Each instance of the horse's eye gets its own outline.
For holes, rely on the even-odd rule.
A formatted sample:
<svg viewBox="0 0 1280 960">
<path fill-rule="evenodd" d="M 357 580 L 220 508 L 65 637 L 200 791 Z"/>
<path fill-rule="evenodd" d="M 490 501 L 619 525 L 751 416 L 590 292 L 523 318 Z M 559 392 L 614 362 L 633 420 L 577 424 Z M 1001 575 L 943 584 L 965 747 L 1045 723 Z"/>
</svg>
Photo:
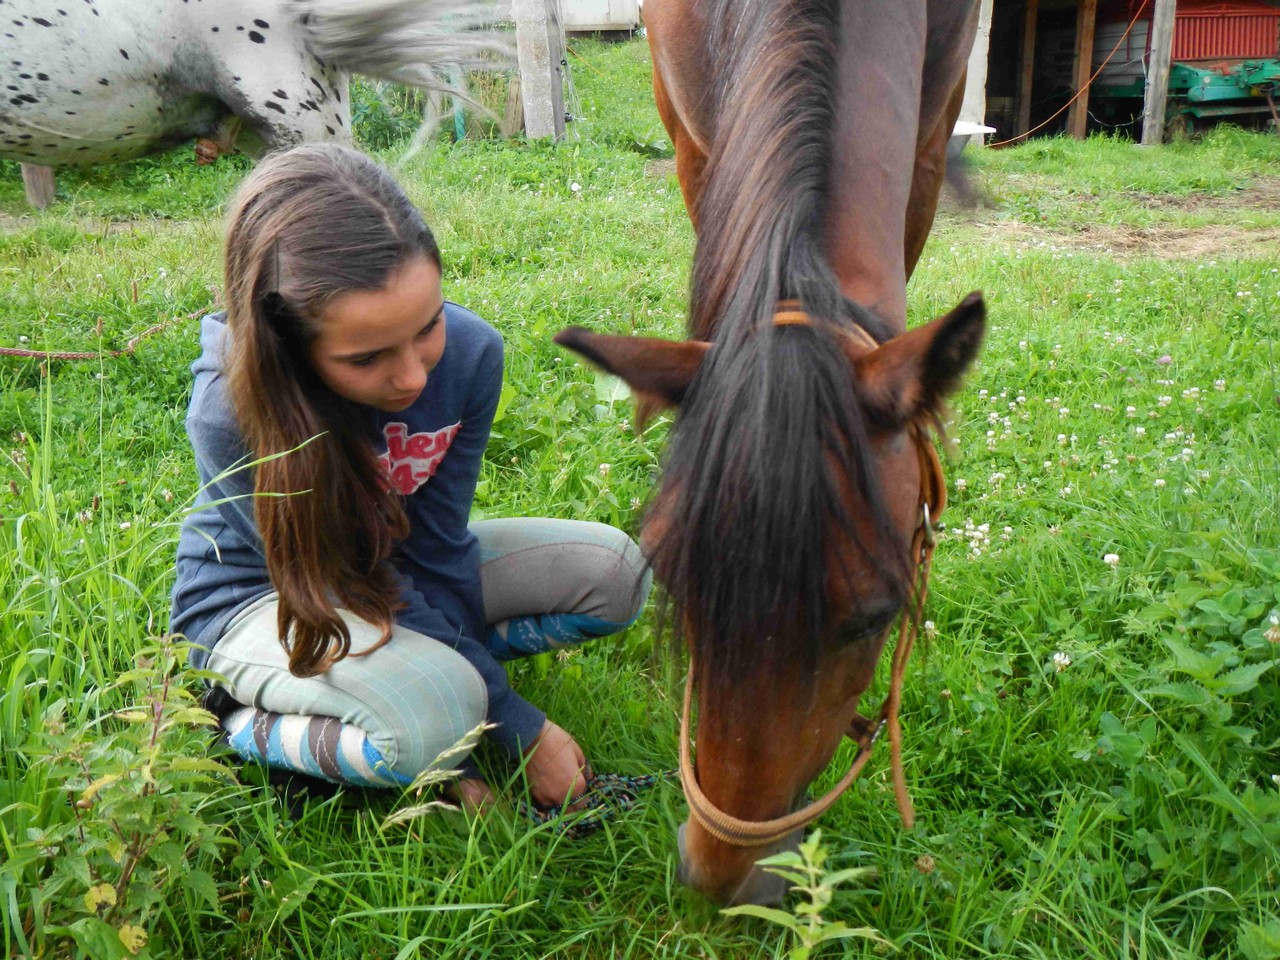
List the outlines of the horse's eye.
<svg viewBox="0 0 1280 960">
<path fill-rule="evenodd" d="M 865 639 L 876 637 L 890 627 L 900 612 L 901 604 L 893 601 L 881 601 L 868 604 L 842 623 L 838 632 L 840 641 L 849 645 Z"/>
</svg>

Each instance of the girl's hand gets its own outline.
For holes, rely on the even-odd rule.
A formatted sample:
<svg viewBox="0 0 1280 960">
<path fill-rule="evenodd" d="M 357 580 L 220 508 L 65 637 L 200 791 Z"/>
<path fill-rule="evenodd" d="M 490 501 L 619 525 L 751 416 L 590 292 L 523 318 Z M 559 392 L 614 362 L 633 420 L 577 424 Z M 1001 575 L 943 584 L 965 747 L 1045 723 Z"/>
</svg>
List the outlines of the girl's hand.
<svg viewBox="0 0 1280 960">
<path fill-rule="evenodd" d="M 526 759 L 525 771 L 533 800 L 543 806 L 558 807 L 570 798 L 580 798 L 586 791 L 586 760 L 582 749 L 566 731 L 548 719 L 532 745 L 525 753 Z M 570 809 L 578 809 L 582 803 L 571 805 Z"/>
<path fill-rule="evenodd" d="M 469 814 L 484 814 L 496 803 L 496 798 L 488 784 L 484 780 L 473 778 L 466 778 L 455 781 L 444 789 L 443 796 L 448 800 L 456 804 Z"/>
</svg>

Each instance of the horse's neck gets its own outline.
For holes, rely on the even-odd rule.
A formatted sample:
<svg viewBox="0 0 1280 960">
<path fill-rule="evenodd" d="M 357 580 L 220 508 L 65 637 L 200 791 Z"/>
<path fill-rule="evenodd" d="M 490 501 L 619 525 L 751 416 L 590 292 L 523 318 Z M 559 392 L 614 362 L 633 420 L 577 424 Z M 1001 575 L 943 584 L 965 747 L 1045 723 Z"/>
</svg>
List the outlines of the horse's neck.
<svg viewBox="0 0 1280 960">
<path fill-rule="evenodd" d="M 958 102 L 952 94 L 961 80 L 973 33 L 975 0 L 906 0 L 891 4 L 843 4 L 842 32 L 827 232 L 828 257 L 846 296 L 880 315 L 896 333 L 906 329 L 906 280 L 931 225 L 945 166 L 945 146 Z"/>
</svg>

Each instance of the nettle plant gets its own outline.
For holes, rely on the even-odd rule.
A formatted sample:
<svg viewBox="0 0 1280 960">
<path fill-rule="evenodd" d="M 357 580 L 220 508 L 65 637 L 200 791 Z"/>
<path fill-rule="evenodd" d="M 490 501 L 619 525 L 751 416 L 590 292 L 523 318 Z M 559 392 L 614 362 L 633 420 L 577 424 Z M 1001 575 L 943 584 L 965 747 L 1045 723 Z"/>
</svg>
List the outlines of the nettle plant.
<svg viewBox="0 0 1280 960">
<path fill-rule="evenodd" d="M 825 866 L 830 852 L 822 842 L 822 831 L 816 828 L 799 846 L 798 851 L 785 851 L 758 861 L 759 868 L 786 879 L 798 896 L 790 911 L 751 904 L 722 909 L 719 913 L 729 916 L 753 916 L 770 922 L 790 932 L 792 944 L 787 953 L 788 960 L 808 960 L 822 945 L 835 940 L 860 939 L 870 941 L 879 953 L 897 949 L 873 927 L 852 928 L 843 922 L 828 919 L 823 913 L 831 904 L 837 888 L 846 883 L 875 879 L 875 868 L 859 867 L 831 871 Z"/>
<path fill-rule="evenodd" d="M 49 786 L 49 803 L 66 806 L 66 814 L 51 810 L 19 840 L 8 868 L 25 886 L 38 888 L 34 910 L 18 940 L 24 954 L 43 954 L 44 948 L 71 939 L 83 954 L 96 958 L 151 957 L 148 939 L 155 916 L 176 889 L 214 913 L 220 913 L 218 884 L 212 875 L 195 864 L 219 858 L 234 841 L 205 815 L 217 787 L 234 779 L 226 766 L 192 749 L 192 737 L 206 738 L 216 719 L 199 705 L 191 688 L 202 673 L 179 667 L 186 646 L 166 637 L 146 643 L 135 658 L 135 666 L 108 685 L 87 691 L 86 722 L 69 722 L 67 701 L 61 699 L 48 706 L 33 767 Z"/>
<path fill-rule="evenodd" d="M 1210 542 L 1171 552 L 1171 566 L 1183 566 L 1145 608 L 1127 618 L 1126 631 L 1135 639 L 1157 640 L 1166 655 L 1146 669 L 1146 683 L 1140 687 L 1124 682 L 1143 715 L 1122 719 L 1110 711 L 1101 715 L 1101 735 L 1092 753 L 1125 772 L 1125 782 L 1112 791 L 1124 810 L 1180 798 L 1226 814 L 1220 830 L 1189 826 L 1165 836 L 1139 830 L 1140 854 L 1151 870 L 1164 870 L 1189 859 L 1192 848 L 1224 854 L 1231 870 L 1255 858 L 1272 859 L 1280 845 L 1280 770 L 1272 769 L 1268 757 L 1280 735 L 1280 688 L 1268 674 L 1280 663 L 1280 550 L 1269 548 L 1227 550 Z"/>
</svg>

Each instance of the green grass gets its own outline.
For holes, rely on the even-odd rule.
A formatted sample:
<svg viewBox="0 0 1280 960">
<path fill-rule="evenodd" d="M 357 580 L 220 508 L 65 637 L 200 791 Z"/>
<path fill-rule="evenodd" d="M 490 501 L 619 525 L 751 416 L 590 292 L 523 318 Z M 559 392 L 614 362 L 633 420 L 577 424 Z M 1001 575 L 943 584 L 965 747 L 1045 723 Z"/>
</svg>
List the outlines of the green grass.
<svg viewBox="0 0 1280 960">
<path fill-rule="evenodd" d="M 832 867 L 875 865 L 880 877 L 869 888 L 835 894 L 829 917 L 880 929 L 908 957 L 1280 957 L 1278 890 L 1280 700 L 1267 621 L 1280 607 L 1280 358 L 1277 353 L 1280 138 L 1223 129 L 1200 141 L 1150 151 L 1113 139 L 1041 142 L 975 156 L 977 181 L 996 203 L 972 216 L 943 212 L 910 289 L 913 323 L 945 311 L 971 289 L 985 290 L 992 324 L 980 361 L 951 407 L 948 524 L 937 553 L 928 614 L 937 631 L 904 690 L 905 763 L 919 818 L 914 832 L 899 829 L 882 758 L 822 822 Z M 125 769 L 141 752 L 118 709 L 137 699 L 115 680 L 166 627 L 176 525 L 197 481 L 182 429 L 197 323 L 183 319 L 116 361 L 0 360 L 0 790 L 0 917 L 10 954 L 75 955 L 55 926 L 89 918 L 82 894 L 114 868 L 92 842 L 111 827 L 75 810 L 86 769 Z M 150 872 L 141 900 L 153 957 L 781 957 L 787 945 L 763 922 L 724 918 L 675 881 L 674 831 L 685 810 L 673 784 L 597 838 L 569 843 L 503 812 L 471 827 L 451 814 L 380 832 L 396 796 L 346 796 L 291 812 L 266 788 L 214 780 L 175 784 L 137 815 L 163 818 L 174 802 L 214 830 Z M 634 527 L 657 470 L 666 423 L 637 438 L 628 402 L 549 340 L 566 323 L 676 337 L 682 328 L 692 238 L 674 177 L 645 175 L 670 150 L 649 98 L 644 45 L 580 44 L 570 58 L 582 116 L 560 147 L 479 141 L 440 146 L 409 161 L 401 176 L 437 231 L 445 256 L 447 294 L 489 317 L 507 341 L 507 398 L 483 467 L 476 514 L 570 516 Z M 245 164 L 234 157 L 197 169 L 182 150 L 165 158 L 59 177 L 59 202 L 40 215 L 24 208 L 15 165 L 0 166 L 0 345 L 65 350 L 116 348 L 155 322 L 208 308 L 219 281 L 219 215 Z M 559 662 L 544 657 L 513 667 L 516 685 L 579 738 L 597 768 L 639 773 L 675 765 L 677 690 L 648 616 L 624 636 Z M 204 757 L 207 736 L 180 723 L 165 731 L 168 756 Z"/>
</svg>

